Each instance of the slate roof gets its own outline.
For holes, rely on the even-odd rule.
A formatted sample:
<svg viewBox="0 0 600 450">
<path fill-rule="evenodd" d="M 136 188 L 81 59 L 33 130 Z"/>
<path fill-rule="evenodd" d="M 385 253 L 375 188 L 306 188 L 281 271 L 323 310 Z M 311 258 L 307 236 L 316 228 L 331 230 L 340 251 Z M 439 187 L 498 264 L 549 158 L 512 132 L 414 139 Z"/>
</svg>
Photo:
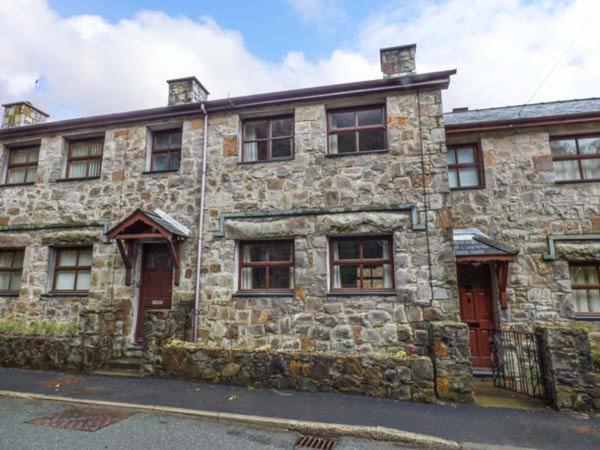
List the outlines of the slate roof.
<svg viewBox="0 0 600 450">
<path fill-rule="evenodd" d="M 189 237 L 189 233 L 187 234 L 181 229 L 173 224 L 173 223 L 165 219 L 159 215 L 153 212 L 147 210 L 141 209 L 142 212 L 152 220 L 165 229 L 173 234 L 187 238 Z"/>
<path fill-rule="evenodd" d="M 547 117 L 596 113 L 600 113 L 600 98 L 590 98 L 586 99 L 578 99 L 523 105 L 510 106 L 445 113 L 444 117 L 446 125 L 461 125 L 475 123 L 510 121 L 522 119 L 537 119 Z"/>
<path fill-rule="evenodd" d="M 517 254 L 518 250 L 500 243 L 491 239 L 485 235 L 479 230 L 475 228 L 467 229 L 455 229 L 453 232 L 453 237 L 455 256 L 508 256 Z"/>
</svg>

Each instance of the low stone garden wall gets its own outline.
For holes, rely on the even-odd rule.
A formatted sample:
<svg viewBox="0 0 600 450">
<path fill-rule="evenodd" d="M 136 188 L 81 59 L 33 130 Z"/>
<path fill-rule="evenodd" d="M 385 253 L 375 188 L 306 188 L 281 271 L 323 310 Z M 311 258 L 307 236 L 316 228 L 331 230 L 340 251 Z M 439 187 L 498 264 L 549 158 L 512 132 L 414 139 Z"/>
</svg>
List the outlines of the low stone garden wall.
<svg viewBox="0 0 600 450">
<path fill-rule="evenodd" d="M 209 382 L 235 385 L 284 389 L 296 389 L 305 391 L 338 392 L 421 402 L 434 402 L 433 366 L 430 358 L 421 356 L 409 357 L 402 359 L 373 355 L 338 355 L 319 353 L 290 352 L 265 350 L 221 349 L 177 341 L 174 341 L 163 347 L 161 367 L 156 372 L 166 377 L 179 377 L 204 380 Z"/>
<path fill-rule="evenodd" d="M 13 335 L 0 334 L 0 367 L 14 367 L 45 370 L 69 370 L 78 371 L 83 369 L 83 351 L 80 338 L 65 337 Z"/>
</svg>

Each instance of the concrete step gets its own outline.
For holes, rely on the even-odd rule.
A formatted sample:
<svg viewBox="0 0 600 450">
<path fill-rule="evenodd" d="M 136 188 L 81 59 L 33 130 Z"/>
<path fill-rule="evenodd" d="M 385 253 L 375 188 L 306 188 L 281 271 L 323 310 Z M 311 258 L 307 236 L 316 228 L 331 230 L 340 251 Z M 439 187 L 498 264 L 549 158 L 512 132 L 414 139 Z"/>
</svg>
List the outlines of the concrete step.
<svg viewBox="0 0 600 450">
<path fill-rule="evenodd" d="M 122 352 L 125 357 L 130 358 L 141 358 L 143 354 L 143 346 L 141 345 L 131 345 L 126 349 Z"/>
<path fill-rule="evenodd" d="M 142 363 L 142 358 L 128 357 L 130 358 L 120 358 L 109 360 L 105 365 L 104 369 L 125 370 L 135 370 L 140 371 Z"/>
</svg>

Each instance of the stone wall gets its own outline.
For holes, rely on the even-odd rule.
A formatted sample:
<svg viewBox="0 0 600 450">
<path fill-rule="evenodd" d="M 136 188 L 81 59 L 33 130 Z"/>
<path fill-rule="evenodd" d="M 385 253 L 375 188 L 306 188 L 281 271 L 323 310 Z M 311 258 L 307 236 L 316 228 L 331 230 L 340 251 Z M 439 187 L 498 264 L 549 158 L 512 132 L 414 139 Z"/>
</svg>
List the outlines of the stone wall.
<svg viewBox="0 0 600 450">
<path fill-rule="evenodd" d="M 144 346 L 142 358 L 142 369 L 144 374 L 152 375 L 155 374 L 162 374 L 163 360 L 163 347 L 173 339 L 181 341 L 189 337 L 186 332 L 191 332 L 190 326 L 193 313 L 192 309 L 193 305 L 178 305 L 176 309 L 170 310 L 149 310 L 145 311 L 144 325 Z"/>
<path fill-rule="evenodd" d="M 542 258 L 548 251 L 547 235 L 599 234 L 600 230 L 600 183 L 556 184 L 549 140 L 553 136 L 596 133 L 600 130 L 600 124 L 592 124 L 467 134 L 461 136 L 449 135 L 448 144 L 465 143 L 479 143 L 483 153 L 485 181 L 485 188 L 451 192 L 453 226 L 457 228 L 476 227 L 494 239 L 520 250 L 516 260 L 509 265 L 508 293 L 509 297 L 508 309 L 500 310 L 502 322 L 554 323 L 576 318 L 568 266 L 568 260 L 600 260 L 600 242 L 557 243 L 557 261 L 546 261 Z"/>
<path fill-rule="evenodd" d="M 426 357 L 413 357 L 406 359 L 397 359 L 375 355 L 360 356 L 356 355 L 338 355 L 314 353 L 213 348 L 195 344 L 174 342 L 165 347 L 161 369 L 165 376 L 172 376 L 204 380 L 217 383 L 280 389 L 295 389 L 314 392 L 339 392 L 422 402 L 434 402 L 432 361 Z"/>
<path fill-rule="evenodd" d="M 0 367 L 13 367 L 46 370 L 69 370 L 78 371 L 83 368 L 83 349 L 80 338 L 36 336 L 25 336 L 0 334 Z"/>
<path fill-rule="evenodd" d="M 600 377 L 593 372 L 591 350 L 590 343 L 586 331 L 578 328 L 568 327 L 541 327 L 543 350 L 542 356 L 545 370 L 546 385 L 552 400 L 553 406 L 560 410 L 572 410 L 587 411 L 595 409 L 600 411 Z"/>
</svg>

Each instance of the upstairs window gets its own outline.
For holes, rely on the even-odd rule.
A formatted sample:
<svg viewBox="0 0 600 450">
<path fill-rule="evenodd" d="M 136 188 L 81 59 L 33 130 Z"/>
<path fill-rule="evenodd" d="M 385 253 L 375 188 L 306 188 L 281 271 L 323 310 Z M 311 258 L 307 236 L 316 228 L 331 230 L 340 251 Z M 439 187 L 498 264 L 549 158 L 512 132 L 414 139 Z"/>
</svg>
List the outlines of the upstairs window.
<svg viewBox="0 0 600 450">
<path fill-rule="evenodd" d="M 570 271 L 572 288 L 575 299 L 575 311 L 577 315 L 598 315 L 600 318 L 600 262 L 591 262 L 589 263 L 570 263 L 569 267 Z"/>
<path fill-rule="evenodd" d="M 367 237 L 333 238 L 330 242 L 331 285 L 332 291 L 373 291 L 390 290 L 394 289 L 393 240 L 391 236 L 383 237 Z"/>
<path fill-rule="evenodd" d="M 293 240 L 278 240 L 276 241 L 248 241 L 240 243 L 240 270 L 239 283 L 240 291 L 269 291 L 290 292 L 294 287 L 294 251 Z"/>
<path fill-rule="evenodd" d="M 8 156 L 8 161 L 6 177 L 6 184 L 16 184 L 35 183 L 38 165 L 39 149 L 38 145 L 32 147 L 22 147 L 9 149 Z"/>
<path fill-rule="evenodd" d="M 55 248 L 55 261 L 52 287 L 52 291 L 57 292 L 68 292 L 87 293 L 89 289 L 92 261 L 92 246 L 85 247 L 61 248 Z"/>
<path fill-rule="evenodd" d="M 17 294 L 20 288 L 23 268 L 24 253 L 24 249 L 15 249 L 1 250 L 0 248 L 0 295 L 5 294 Z"/>
<path fill-rule="evenodd" d="M 284 116 L 275 118 L 245 120 L 243 123 L 243 137 L 242 162 L 255 162 L 288 159 L 293 158 L 294 124 L 294 120 L 293 116 Z"/>
<path fill-rule="evenodd" d="M 596 181 L 600 181 L 600 136 L 581 136 L 577 137 L 553 138 L 550 143 L 553 160 L 555 177 L 557 182 Z"/>
<path fill-rule="evenodd" d="M 483 164 L 481 154 L 476 144 L 469 144 L 465 145 L 448 146 L 448 169 L 449 187 L 454 190 L 478 188 L 483 187 Z"/>
<path fill-rule="evenodd" d="M 152 139 L 151 162 L 151 166 L 150 170 L 158 172 L 163 171 L 175 171 L 179 169 L 181 157 L 182 129 L 172 129 L 170 130 L 154 131 Z"/>
<path fill-rule="evenodd" d="M 69 147 L 67 167 L 66 178 L 72 179 L 95 178 L 100 176 L 104 142 L 103 138 L 95 138 L 91 139 L 73 140 L 69 141 Z"/>
<path fill-rule="evenodd" d="M 372 106 L 359 108 L 332 110 L 328 111 L 328 140 L 329 154 L 353 154 L 374 151 L 386 150 L 386 135 L 384 106 Z"/>
</svg>

